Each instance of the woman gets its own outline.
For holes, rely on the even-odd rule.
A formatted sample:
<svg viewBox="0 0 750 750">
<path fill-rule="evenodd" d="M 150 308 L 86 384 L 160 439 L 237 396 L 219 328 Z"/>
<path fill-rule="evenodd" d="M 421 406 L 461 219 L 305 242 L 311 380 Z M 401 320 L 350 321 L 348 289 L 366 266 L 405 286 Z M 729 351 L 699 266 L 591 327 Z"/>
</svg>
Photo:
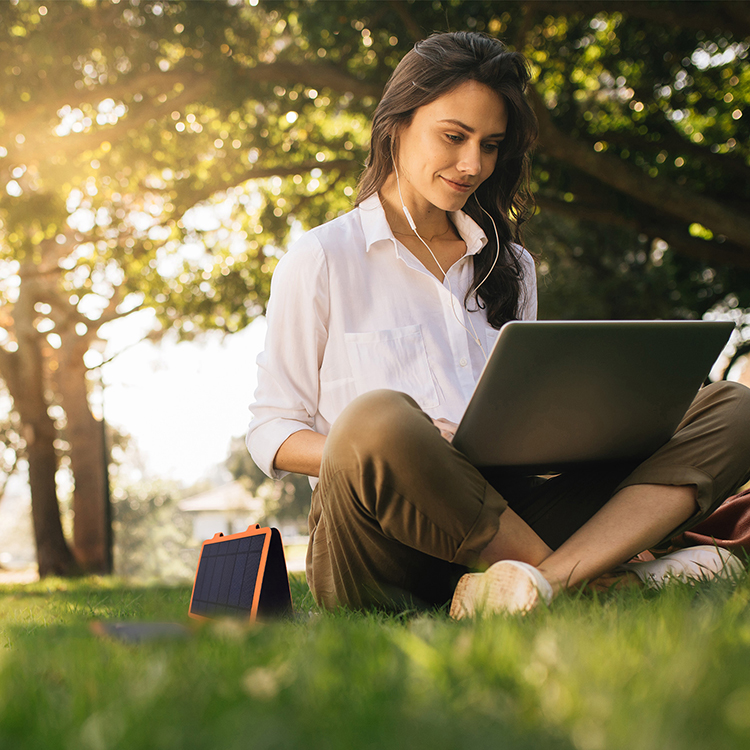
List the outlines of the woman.
<svg viewBox="0 0 750 750">
<path fill-rule="evenodd" d="M 362 179 L 354 210 L 305 234 L 280 261 L 273 278 L 265 351 L 259 356 L 258 386 L 247 443 L 255 462 L 273 478 L 295 471 L 317 477 L 311 510 L 307 578 L 317 602 L 329 608 L 440 606 L 453 598 L 452 613 L 457 618 L 478 611 L 525 611 L 563 590 L 601 575 L 706 516 L 748 476 L 750 401 L 747 390 L 729 383 L 702 390 L 671 442 L 642 464 L 519 482 L 500 475 L 485 478 L 450 442 L 499 328 L 510 319 L 536 317 L 534 262 L 519 243 L 519 229 L 525 219 L 529 154 L 538 130 L 524 93 L 529 80 L 526 60 L 489 37 L 474 33 L 437 34 L 417 44 L 394 71 L 373 119 L 370 158 Z M 729 554 L 703 549 L 687 560 L 721 572 Z M 641 578 L 658 581 L 666 569 L 681 565 L 680 559 L 633 568 Z M 473 566 L 490 566 L 484 574 L 465 574 Z"/>
</svg>

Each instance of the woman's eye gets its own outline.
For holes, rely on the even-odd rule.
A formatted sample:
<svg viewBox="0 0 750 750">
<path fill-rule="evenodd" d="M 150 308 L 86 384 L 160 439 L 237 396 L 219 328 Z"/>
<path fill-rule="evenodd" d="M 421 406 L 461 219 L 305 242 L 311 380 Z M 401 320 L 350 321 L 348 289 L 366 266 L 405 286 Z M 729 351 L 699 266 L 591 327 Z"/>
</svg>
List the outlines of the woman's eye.
<svg viewBox="0 0 750 750">
<path fill-rule="evenodd" d="M 483 148 L 486 152 L 491 153 L 497 151 L 499 148 L 499 143 L 494 142 L 483 144 Z"/>
<path fill-rule="evenodd" d="M 461 141 L 462 140 L 462 136 L 454 134 L 446 134 L 446 138 L 451 142 L 453 143 L 457 143 Z"/>
</svg>

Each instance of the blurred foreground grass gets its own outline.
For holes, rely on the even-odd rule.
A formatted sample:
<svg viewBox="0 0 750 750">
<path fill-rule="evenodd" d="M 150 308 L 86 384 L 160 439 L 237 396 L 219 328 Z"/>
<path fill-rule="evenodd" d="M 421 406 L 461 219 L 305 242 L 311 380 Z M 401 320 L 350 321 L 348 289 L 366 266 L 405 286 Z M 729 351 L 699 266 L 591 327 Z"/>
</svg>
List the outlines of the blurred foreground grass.
<svg viewBox="0 0 750 750">
<path fill-rule="evenodd" d="M 568 596 L 555 602 L 554 608 L 522 617 L 455 623 L 442 614 L 397 616 L 317 613 L 302 577 L 292 578 L 297 620 L 246 626 L 229 620 L 195 627 L 190 638 L 129 644 L 92 635 L 90 624 L 101 620 L 186 622 L 190 588 L 135 587 L 116 580 L 44 581 L 33 585 L 0 587 L 0 749 L 63 748 L 74 750 L 330 748 L 578 748 L 582 750 L 747 748 L 750 744 L 750 582 L 743 580 L 737 588 L 716 584 L 691 587 L 676 584 L 659 593 L 629 590 L 592 597 Z"/>
</svg>

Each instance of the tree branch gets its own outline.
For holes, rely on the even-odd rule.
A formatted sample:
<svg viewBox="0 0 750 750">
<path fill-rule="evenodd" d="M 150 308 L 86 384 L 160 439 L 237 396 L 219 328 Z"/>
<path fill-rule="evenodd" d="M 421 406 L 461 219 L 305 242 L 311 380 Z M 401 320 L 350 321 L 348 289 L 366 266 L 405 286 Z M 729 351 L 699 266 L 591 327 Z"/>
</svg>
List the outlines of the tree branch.
<svg viewBox="0 0 750 750">
<path fill-rule="evenodd" d="M 647 235 L 652 238 L 659 238 L 665 241 L 677 252 L 691 258 L 712 264 L 725 265 L 744 270 L 750 270 L 750 257 L 737 245 L 703 240 L 690 235 L 685 224 L 643 211 L 635 212 L 629 216 L 621 212 L 575 201 L 570 203 L 543 194 L 537 193 L 534 197 L 539 208 L 577 219 L 598 222 L 609 225 L 627 228 Z"/>
<path fill-rule="evenodd" d="M 108 98 L 118 101 L 132 98 L 133 93 L 155 89 L 153 97 L 171 92 L 177 84 L 183 84 L 189 99 L 200 99 L 211 90 L 216 91 L 219 73 L 201 73 L 178 67 L 166 72 L 154 70 L 136 75 L 119 78 L 115 84 L 97 85 L 83 92 L 73 88 L 55 98 L 53 102 L 46 101 L 41 105 L 7 114 L 3 131 L 5 140 L 10 143 L 18 133 L 24 133 L 29 141 L 27 130 L 30 124 L 51 111 L 56 112 L 66 105 L 96 104 Z M 322 63 L 306 64 L 278 60 L 271 63 L 264 63 L 251 67 L 236 65 L 231 75 L 239 86 L 261 82 L 303 84 L 319 89 L 327 88 L 360 96 L 380 97 L 383 85 L 358 78 L 334 65 Z"/>
<path fill-rule="evenodd" d="M 49 303 L 52 309 L 48 316 L 55 324 L 56 329 L 61 330 L 74 327 L 78 323 L 84 323 L 87 327 L 91 327 L 92 321 L 77 310 L 75 306 L 64 300 L 58 289 L 54 288 L 45 288 L 39 295 L 39 301 Z"/>
<path fill-rule="evenodd" d="M 593 16 L 599 13 L 607 13 L 620 12 L 630 17 L 652 22 L 670 28 L 682 28 L 701 31 L 718 27 L 738 38 L 750 35 L 750 17 L 744 3 L 733 1 L 726 2 L 692 3 L 688 13 L 679 3 L 668 0 L 664 2 L 643 2 L 643 0 L 606 0 L 583 2 L 579 0 L 536 0 L 525 4 L 531 8 L 543 14 L 552 14 L 557 16 L 577 14 Z"/>
<path fill-rule="evenodd" d="M 57 112 L 65 106 L 78 107 L 85 105 L 95 105 L 108 98 L 112 99 L 116 102 L 132 98 L 134 94 L 154 88 L 163 93 L 173 90 L 175 85 L 184 81 L 186 72 L 178 69 L 165 72 L 155 69 L 148 72 L 119 77 L 115 83 L 97 84 L 82 91 L 72 86 L 63 93 L 56 91 L 53 99 L 46 98 L 41 104 L 27 105 L 17 111 L 7 113 L 3 131 L 6 141 L 13 141 L 17 133 L 23 133 L 28 138 L 29 127 L 37 127 L 36 122 Z M 42 126 L 45 130 L 50 124 L 46 119 Z"/>
<path fill-rule="evenodd" d="M 89 321 L 90 324 L 95 324 L 93 327 L 97 330 L 102 325 L 106 323 L 124 318 L 147 307 L 143 304 L 139 304 L 123 313 L 117 312 L 117 307 L 122 300 L 113 305 L 110 299 L 110 303 L 100 317 L 100 318 L 95 321 Z"/>
<path fill-rule="evenodd" d="M 141 107 L 133 114 L 129 113 L 116 124 L 109 127 L 99 128 L 86 133 L 61 136 L 50 135 L 27 139 L 24 145 L 16 147 L 17 154 L 25 161 L 41 162 L 51 158 L 69 157 L 100 146 L 105 141 L 116 143 L 130 132 L 138 129 L 149 121 L 192 101 L 203 98 L 211 89 L 212 83 L 209 77 L 200 79 L 190 88 L 163 103 L 155 105 L 149 103 Z M 28 150 L 30 158 L 22 156 L 24 150 Z"/>
<path fill-rule="evenodd" d="M 354 159 L 337 159 L 326 162 L 308 161 L 284 166 L 262 167 L 251 168 L 233 177 L 232 181 L 223 183 L 218 188 L 213 180 L 206 180 L 202 188 L 190 191 L 190 205 L 184 208 L 183 213 L 198 204 L 220 191 L 226 190 L 254 179 L 265 179 L 276 176 L 285 177 L 312 171 L 317 168 L 326 171 L 338 169 L 342 171 L 349 171 L 354 168 L 361 169 L 361 165 Z M 179 193 L 174 202 L 178 202 L 180 197 Z"/>
<path fill-rule="evenodd" d="M 424 29 L 417 23 L 410 11 L 406 3 L 402 0 L 389 0 L 389 4 L 397 14 L 403 23 L 408 34 L 411 40 L 416 43 L 425 37 L 426 33 Z"/>
<path fill-rule="evenodd" d="M 114 361 L 120 355 L 130 350 L 147 341 L 153 341 L 155 338 L 152 331 L 141 338 L 134 342 L 126 345 L 120 350 L 101 362 L 100 364 L 90 367 L 85 367 L 89 372 L 100 368 Z"/>
<path fill-rule="evenodd" d="M 30 160 L 38 163 L 52 157 L 71 156 L 97 147 L 104 141 L 116 142 L 131 131 L 143 126 L 146 122 L 193 101 L 208 101 L 216 91 L 220 76 L 215 73 L 198 74 L 193 71 L 172 71 L 137 79 L 131 85 L 139 81 L 154 86 L 162 93 L 173 91 L 176 83 L 186 84 L 184 91 L 160 104 L 145 102 L 136 112 L 131 111 L 116 124 L 109 127 L 98 128 L 89 132 L 61 137 L 49 135 L 48 124 L 45 124 L 45 134 L 27 135 L 24 145 L 17 145 L 8 137 L 8 143 L 15 152 L 17 158 L 26 161 Z M 326 88 L 353 93 L 360 97 L 367 96 L 378 97 L 382 91 L 382 85 L 361 80 L 333 65 L 321 64 L 303 65 L 283 60 L 248 68 L 236 68 L 232 77 L 236 85 L 242 87 L 252 83 L 265 82 L 296 84 L 303 83 L 319 89 Z M 95 98 L 100 101 L 108 97 L 113 98 L 124 90 L 122 85 L 102 87 Z M 67 103 L 80 103 L 80 96 L 75 99 L 68 99 Z M 13 128 L 5 128 L 5 132 L 10 133 Z"/>
<path fill-rule="evenodd" d="M 601 136 L 601 140 L 614 144 L 625 145 L 634 150 L 649 153 L 658 152 L 664 150 L 683 155 L 690 159 L 699 161 L 715 169 L 728 173 L 739 179 L 750 182 L 750 167 L 736 154 L 731 152 L 725 154 L 713 153 L 709 149 L 694 143 L 677 135 L 674 131 L 659 129 L 660 141 L 650 141 L 627 132 L 615 131 L 609 131 Z"/>
<path fill-rule="evenodd" d="M 382 93 L 382 84 L 360 79 L 332 64 L 320 63 L 308 64 L 282 60 L 277 60 L 271 63 L 236 69 L 234 75 L 239 85 L 260 82 L 285 83 L 294 85 L 303 84 L 320 90 L 327 89 L 343 92 L 349 92 L 359 97 L 368 96 L 378 98 Z"/>
<path fill-rule="evenodd" d="M 574 167 L 623 193 L 688 223 L 698 222 L 716 233 L 727 236 L 744 249 L 750 249 L 750 218 L 733 211 L 708 197 L 696 194 L 663 178 L 657 177 L 653 178 L 619 159 L 604 153 L 597 153 L 587 144 L 564 134 L 555 126 L 549 112 L 539 94 L 532 88 L 530 92 L 530 100 L 539 120 L 541 149 L 548 155 Z"/>
<path fill-rule="evenodd" d="M 117 308 L 125 298 L 125 293 L 122 286 L 116 286 L 111 297 L 109 299 L 106 306 L 102 311 L 101 315 L 94 321 L 88 323 L 97 330 L 103 324 L 119 318 L 123 317 L 131 312 L 121 314 L 117 313 Z"/>
</svg>

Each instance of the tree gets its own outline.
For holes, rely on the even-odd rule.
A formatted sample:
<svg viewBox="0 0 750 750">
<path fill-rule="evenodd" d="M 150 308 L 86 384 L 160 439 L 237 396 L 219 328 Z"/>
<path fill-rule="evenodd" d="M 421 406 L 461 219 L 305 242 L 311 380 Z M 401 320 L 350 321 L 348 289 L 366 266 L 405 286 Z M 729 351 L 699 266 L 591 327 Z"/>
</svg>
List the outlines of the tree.
<svg viewBox="0 0 750 750">
<path fill-rule="evenodd" d="M 271 272 L 290 231 L 329 219 L 349 207 L 366 153 L 367 125 L 388 74 L 414 41 L 435 30 L 473 28 L 501 37 L 528 55 L 536 76 L 532 99 L 542 127 L 534 180 L 546 232 L 531 240 L 547 252 L 544 288 L 566 296 L 568 309 L 697 316 L 716 305 L 750 308 L 747 120 L 743 108 L 750 94 L 747 57 L 748 9 L 738 2 L 599 2 L 335 2 L 186 2 L 154 0 L 18 1 L 1 6 L 0 57 L 5 75 L 0 86 L 0 189 L 0 370 L 25 437 L 40 574 L 106 569 L 105 459 L 100 427 L 89 403 L 93 372 L 102 360 L 97 348 L 109 322 L 140 311 L 154 311 L 154 338 L 171 329 L 187 338 L 208 327 L 234 333 L 264 310 Z M 62 533 L 54 481 L 61 455 L 67 454 L 75 481 L 73 552 Z M 612 305 L 612 275 L 621 289 L 668 290 L 669 304 Z M 592 301 L 585 305 L 573 285 Z"/>
<path fill-rule="evenodd" d="M 229 455 L 224 464 L 234 479 L 240 479 L 250 492 L 257 496 L 263 497 L 266 520 L 273 518 L 298 522 L 306 518 L 309 513 L 312 493 L 308 477 L 298 474 L 289 474 L 281 481 L 270 480 L 255 463 L 246 449 L 244 437 L 236 437 L 231 440 Z"/>
<path fill-rule="evenodd" d="M 178 505 L 184 493 L 171 482 L 152 480 L 130 485 L 117 484 L 113 492 L 113 523 L 116 542 L 114 550 L 116 572 L 119 576 L 132 577 L 141 579 L 183 581 L 190 578 L 195 572 L 195 545 L 191 543 L 192 530 L 190 518 L 180 511 Z"/>
<path fill-rule="evenodd" d="M 3 83 L 0 179 L 5 188 L 0 215 L 3 342 L 0 351 L 0 370 L 24 429 L 40 574 L 68 574 L 79 568 L 97 572 L 106 569 L 106 520 L 103 442 L 88 399 L 100 330 L 104 324 L 148 307 L 156 312 L 155 337 L 171 326 L 186 336 L 207 326 L 235 332 L 262 311 L 275 258 L 269 244 L 289 227 L 279 216 L 277 204 L 240 188 L 249 178 L 274 179 L 267 186 L 269 195 L 279 194 L 279 175 L 287 177 L 293 192 L 315 201 L 315 189 L 298 175 L 307 174 L 321 187 L 355 164 L 350 158 L 326 159 L 318 143 L 326 138 L 346 155 L 349 117 L 332 129 L 317 112 L 312 90 L 299 86 L 298 112 L 310 112 L 310 141 L 288 116 L 281 127 L 271 65 L 255 69 L 259 60 L 273 56 L 274 39 L 266 32 L 280 17 L 233 5 L 178 3 L 21 3 L 4 6 L 0 54 L 8 74 Z M 55 481 L 60 453 L 67 451 L 75 481 L 73 504 L 75 519 L 72 554 L 61 531 Z M 190 208 L 217 195 L 233 208 L 228 227 L 202 232 Z M 236 56 L 226 43 L 239 33 Z M 294 137 L 294 164 L 286 157 Z"/>
</svg>

